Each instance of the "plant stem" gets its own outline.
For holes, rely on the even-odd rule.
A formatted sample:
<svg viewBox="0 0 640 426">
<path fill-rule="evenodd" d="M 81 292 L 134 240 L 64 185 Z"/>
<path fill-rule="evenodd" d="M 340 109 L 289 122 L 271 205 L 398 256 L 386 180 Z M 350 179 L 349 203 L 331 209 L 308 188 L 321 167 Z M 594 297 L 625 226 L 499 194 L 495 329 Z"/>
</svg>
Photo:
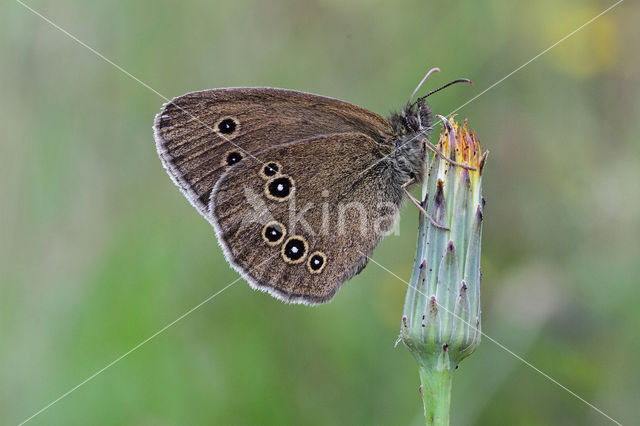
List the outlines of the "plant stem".
<svg viewBox="0 0 640 426">
<path fill-rule="evenodd" d="M 427 426 L 449 426 L 449 420 L 452 378 L 451 372 L 447 366 L 441 365 L 430 365 L 419 364 L 419 372 L 421 383 L 421 393 L 424 405 L 425 418 Z"/>
</svg>

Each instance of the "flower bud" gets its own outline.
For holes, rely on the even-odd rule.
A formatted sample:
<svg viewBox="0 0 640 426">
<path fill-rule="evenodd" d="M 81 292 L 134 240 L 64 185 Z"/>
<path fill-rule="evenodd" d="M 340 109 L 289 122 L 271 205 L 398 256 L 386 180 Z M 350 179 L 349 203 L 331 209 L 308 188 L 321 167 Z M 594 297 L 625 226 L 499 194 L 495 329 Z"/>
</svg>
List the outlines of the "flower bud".
<svg viewBox="0 0 640 426">
<path fill-rule="evenodd" d="M 414 267 L 406 296 L 400 334 L 400 339 L 418 361 L 422 383 L 421 390 L 425 399 L 425 415 L 429 413 L 435 403 L 429 392 L 450 392 L 450 371 L 456 368 L 460 361 L 469 355 L 478 347 L 480 340 L 480 269 L 481 237 L 484 201 L 481 194 L 482 171 L 488 152 L 483 153 L 476 135 L 468 130 L 466 120 L 461 127 L 452 116 L 450 120 L 440 117 L 444 124 L 433 159 L 429 164 L 422 194 L 423 206 L 433 221 L 442 226 L 436 226 L 421 213 Z"/>
</svg>

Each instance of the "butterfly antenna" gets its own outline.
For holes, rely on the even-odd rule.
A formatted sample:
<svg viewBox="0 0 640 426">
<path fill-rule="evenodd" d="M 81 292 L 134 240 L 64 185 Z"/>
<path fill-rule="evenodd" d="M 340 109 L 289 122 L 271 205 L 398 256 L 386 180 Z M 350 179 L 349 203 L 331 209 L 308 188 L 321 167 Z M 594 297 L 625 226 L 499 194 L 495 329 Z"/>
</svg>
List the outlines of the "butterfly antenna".
<svg viewBox="0 0 640 426">
<path fill-rule="evenodd" d="M 409 103 L 412 103 L 415 95 L 430 75 L 436 72 L 440 72 L 440 69 L 436 67 L 428 71 L 426 74 L 417 86 L 412 93 L 410 97 Z"/>
<path fill-rule="evenodd" d="M 462 78 L 461 79 L 457 79 L 448 83 L 443 86 L 428 93 L 424 96 L 421 97 L 421 99 L 427 98 L 429 96 L 456 83 L 461 83 L 465 82 L 470 84 L 473 85 L 473 83 L 470 79 Z"/>
</svg>

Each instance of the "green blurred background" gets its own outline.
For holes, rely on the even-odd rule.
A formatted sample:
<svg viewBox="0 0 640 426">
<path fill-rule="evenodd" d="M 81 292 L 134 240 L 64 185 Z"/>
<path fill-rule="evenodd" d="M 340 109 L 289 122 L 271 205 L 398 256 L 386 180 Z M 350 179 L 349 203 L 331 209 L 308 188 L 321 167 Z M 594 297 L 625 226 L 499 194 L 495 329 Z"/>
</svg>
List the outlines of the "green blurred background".
<svg viewBox="0 0 640 426">
<path fill-rule="evenodd" d="M 164 100 L 12 0 L 0 4 L 0 126 L 0 424 L 19 423 L 238 277 L 227 265 L 209 224 L 191 207 L 165 173 L 156 154 L 151 125 Z M 640 221 L 640 73 L 639 2 L 626 1 L 461 110 L 491 154 L 484 178 L 486 203 L 483 256 L 483 331 L 622 423 L 635 424 L 640 414 L 639 331 Z M 474 86 L 457 85 L 430 99 L 437 113 L 449 113 L 614 3 L 603 0 L 456 2 L 344 0 L 212 1 L 28 1 L 29 5 L 167 97 L 205 88 L 259 85 L 291 88 L 337 97 L 384 114 L 402 106 L 427 69 L 437 65 L 443 70 L 427 83 L 428 89 L 462 76 L 474 79 Z M 416 366 L 405 348 L 395 347 L 406 284 L 372 263 L 328 304 L 316 308 L 286 305 L 239 282 L 29 422 L 34 425 L 224 425 L 423 425 Z M 485 338 L 477 353 L 462 363 L 454 378 L 452 423 L 456 425 L 602 425 L 610 421 Z M 418 212 L 408 205 L 403 211 L 400 236 L 388 237 L 376 250 L 375 259 L 406 280 L 410 276 Z"/>
</svg>

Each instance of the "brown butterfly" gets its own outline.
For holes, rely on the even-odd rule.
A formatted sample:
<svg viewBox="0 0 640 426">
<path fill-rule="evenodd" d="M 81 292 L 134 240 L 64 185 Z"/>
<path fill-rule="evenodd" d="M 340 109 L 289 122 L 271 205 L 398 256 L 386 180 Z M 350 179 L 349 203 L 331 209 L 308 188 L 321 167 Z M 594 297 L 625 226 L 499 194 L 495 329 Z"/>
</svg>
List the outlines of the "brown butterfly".
<svg viewBox="0 0 640 426">
<path fill-rule="evenodd" d="M 342 284 L 365 267 L 369 256 L 385 234 L 391 229 L 408 185 L 422 182 L 424 173 L 424 148 L 433 149 L 426 138 L 433 127 L 432 111 L 425 101 L 426 97 L 452 84 L 470 80 L 458 79 L 413 101 L 413 95 L 403 110 L 388 119 L 355 105 L 335 99 L 291 90 L 268 88 L 224 88 L 188 93 L 166 103 L 155 119 L 154 132 L 158 153 L 169 175 L 198 211 L 212 224 L 228 261 L 253 287 L 287 302 L 315 304 L 330 300 Z M 435 69 L 425 76 L 416 90 Z"/>
</svg>

